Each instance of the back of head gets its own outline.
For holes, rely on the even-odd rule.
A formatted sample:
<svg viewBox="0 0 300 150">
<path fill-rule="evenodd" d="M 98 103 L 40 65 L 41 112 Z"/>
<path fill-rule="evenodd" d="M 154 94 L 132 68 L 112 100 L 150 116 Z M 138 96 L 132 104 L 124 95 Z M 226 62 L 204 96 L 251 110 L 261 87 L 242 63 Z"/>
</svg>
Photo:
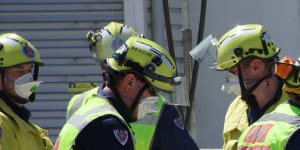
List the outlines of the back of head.
<svg viewBox="0 0 300 150">
<path fill-rule="evenodd" d="M 217 44 L 217 70 L 226 70 L 231 68 L 237 64 L 245 58 L 254 57 L 265 59 L 272 59 L 276 57 L 280 51 L 280 49 L 276 47 L 275 43 L 273 41 L 270 36 L 262 25 L 256 24 L 248 24 L 244 25 L 239 25 L 231 29 L 222 36 L 219 40 Z"/>
<path fill-rule="evenodd" d="M 153 41 L 140 37 L 131 37 L 125 42 L 127 43 L 123 45 L 113 54 L 113 58 L 108 58 L 107 63 L 110 68 L 115 71 L 122 72 L 133 72 L 143 78 L 149 85 L 161 90 L 166 91 L 173 91 L 174 77 L 176 70 L 176 65 L 174 60 L 169 53 L 169 52 Z"/>
<path fill-rule="evenodd" d="M 31 63 L 42 64 L 41 58 L 39 53 L 37 49 L 28 41 L 19 35 L 14 33 L 6 33 L 0 35 L 0 70 L 22 64 L 27 63 Z"/>
<path fill-rule="evenodd" d="M 87 34 L 87 38 L 90 43 L 90 49 L 92 53 L 93 58 L 94 58 L 98 61 L 102 61 L 109 57 L 111 57 L 114 52 L 123 44 L 124 44 L 127 39 L 132 36 L 136 36 L 137 34 L 135 30 L 131 27 L 130 26 L 115 22 L 111 22 L 108 24 L 103 28 L 99 30 L 93 31 L 89 31 Z"/>
<path fill-rule="evenodd" d="M 283 88 L 285 92 L 292 93 L 299 95 L 300 95 L 300 57 L 295 61 L 291 58 L 286 56 L 286 57 L 281 58 L 278 62 L 277 65 L 275 72 L 277 75 L 283 79 L 285 84 Z"/>
</svg>

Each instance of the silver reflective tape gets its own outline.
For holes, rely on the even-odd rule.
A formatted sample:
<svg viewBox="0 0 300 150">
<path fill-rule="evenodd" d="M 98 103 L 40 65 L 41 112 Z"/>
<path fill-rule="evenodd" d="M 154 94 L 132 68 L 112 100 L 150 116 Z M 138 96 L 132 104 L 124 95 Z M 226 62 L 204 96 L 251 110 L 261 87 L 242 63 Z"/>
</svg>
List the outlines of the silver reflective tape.
<svg viewBox="0 0 300 150">
<path fill-rule="evenodd" d="M 81 131 L 90 121 L 91 120 L 87 120 L 87 117 L 92 114 L 99 112 L 106 111 L 111 111 L 115 112 L 115 110 L 106 106 L 98 106 L 100 107 L 96 107 L 90 110 L 88 110 L 88 111 L 81 115 L 76 114 L 72 115 L 72 117 L 66 122 L 69 124 L 70 124 L 75 127 Z"/>
<path fill-rule="evenodd" d="M 159 117 L 157 115 L 153 115 L 149 114 L 144 117 L 140 119 L 139 119 L 135 122 L 133 123 L 144 124 L 151 124 L 155 125 L 158 121 Z"/>
<path fill-rule="evenodd" d="M 300 116 L 291 116 L 286 114 L 275 112 L 274 113 L 268 114 L 264 116 L 260 119 L 259 118 L 258 122 L 265 121 L 280 121 L 295 125 L 295 126 L 300 127 Z"/>
<path fill-rule="evenodd" d="M 67 120 L 81 107 L 82 103 L 82 100 L 83 102 L 85 95 L 86 97 L 86 93 L 82 93 L 77 99 L 75 99 L 71 107 L 71 108 L 67 113 Z"/>
</svg>

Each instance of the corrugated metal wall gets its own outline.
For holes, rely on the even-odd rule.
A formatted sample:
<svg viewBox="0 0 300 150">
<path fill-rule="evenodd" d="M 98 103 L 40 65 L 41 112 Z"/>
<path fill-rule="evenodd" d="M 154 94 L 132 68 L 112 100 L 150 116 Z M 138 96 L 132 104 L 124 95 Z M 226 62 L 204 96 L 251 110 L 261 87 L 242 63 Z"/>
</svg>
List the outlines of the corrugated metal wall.
<svg viewBox="0 0 300 150">
<path fill-rule="evenodd" d="M 175 59 L 178 67 L 177 68 L 179 74 L 182 75 L 184 71 L 183 64 L 183 54 L 182 31 L 183 27 L 182 10 L 182 0 L 168 0 L 169 9 L 169 13 L 172 36 L 173 42 L 173 46 L 175 55 Z M 145 31 L 149 34 L 147 36 L 151 38 L 155 41 L 162 45 L 165 49 L 170 50 L 167 39 L 165 22 L 164 13 L 163 2 L 162 0 L 160 1 L 152 1 L 148 3 L 145 4 L 150 6 L 146 9 L 150 10 L 147 12 L 150 13 L 146 16 L 150 18 L 144 19 L 148 22 L 149 26 L 148 31 Z"/>
<path fill-rule="evenodd" d="M 123 0 L 26 0 L 0 0 L 0 33 L 9 32 L 17 32 L 29 40 L 40 50 L 42 58 L 46 65 L 40 69 L 40 80 L 44 81 L 39 90 L 37 96 L 37 100 L 33 103 L 26 105 L 32 112 L 32 116 L 31 120 L 44 128 L 48 129 L 52 140 L 54 141 L 60 129 L 65 122 L 65 110 L 68 102 L 72 94 L 68 92 L 68 86 L 70 82 L 97 82 L 102 81 L 99 69 L 91 58 L 88 48 L 88 44 L 85 38 L 86 32 L 97 27 L 101 27 L 113 20 L 123 22 Z"/>
</svg>

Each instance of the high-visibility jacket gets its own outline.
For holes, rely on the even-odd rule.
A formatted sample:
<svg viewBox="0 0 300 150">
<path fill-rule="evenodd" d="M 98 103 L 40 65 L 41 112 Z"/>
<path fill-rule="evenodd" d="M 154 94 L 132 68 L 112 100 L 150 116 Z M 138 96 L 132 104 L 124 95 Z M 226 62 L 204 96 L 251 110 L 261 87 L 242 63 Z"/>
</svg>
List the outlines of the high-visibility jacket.
<svg viewBox="0 0 300 150">
<path fill-rule="evenodd" d="M 67 107 L 66 118 L 67 121 L 81 106 L 88 102 L 89 99 L 87 98 L 90 97 L 92 95 L 97 95 L 98 90 L 99 88 L 97 87 L 92 89 L 79 94 L 74 95 L 70 100 Z"/>
<path fill-rule="evenodd" d="M 157 106 L 159 111 L 155 113 L 147 114 L 144 118 L 140 119 L 136 122 L 134 122 L 130 123 L 132 129 L 134 133 L 135 139 L 136 140 L 135 147 L 137 150 L 141 150 L 145 149 L 146 150 L 151 149 L 152 137 L 153 139 L 157 123 L 159 119 L 159 115 L 164 105 L 164 101 L 162 97 L 159 97 Z M 78 109 L 83 105 L 85 105 L 90 100 L 86 97 L 88 97 L 91 95 L 97 95 L 98 93 L 99 88 L 97 87 L 80 94 L 74 95 L 70 101 L 67 108 L 67 119 Z"/>
<path fill-rule="evenodd" d="M 100 97 L 96 95 L 90 95 L 90 97 L 86 97 L 89 99 L 86 104 L 83 105 L 69 118 L 64 126 L 60 132 L 56 142 L 55 145 L 55 150 L 67 150 L 71 149 L 74 144 L 76 144 L 75 141 L 76 138 L 79 134 L 89 123 L 98 118 L 105 116 L 110 115 L 114 116 L 120 120 L 126 125 L 127 125 L 126 121 L 110 103 L 107 99 Z M 134 138 L 133 134 L 128 126 L 127 127 L 130 132 L 130 136 L 131 138 L 134 142 Z"/>
<path fill-rule="evenodd" d="M 223 138 L 224 141 L 223 146 L 223 150 L 236 150 L 237 146 L 238 140 L 243 131 L 249 126 L 248 118 L 247 114 L 248 106 L 245 101 L 241 99 L 241 96 L 237 96 L 230 105 L 226 113 L 224 121 Z M 285 101 L 289 98 L 287 94 L 286 93 L 282 91 L 282 93 L 280 99 L 270 107 L 269 107 L 265 113 L 265 114 L 270 112 L 274 110 L 278 105 Z"/>
<path fill-rule="evenodd" d="M 160 97 L 159 97 L 157 105 L 158 109 L 158 112 L 153 113 L 149 114 L 135 122 L 132 122 L 131 125 L 132 128 L 135 133 L 136 143 L 135 147 L 140 150 L 144 150 L 143 149 L 147 150 L 151 149 L 152 140 L 154 136 L 155 130 L 156 129 L 160 114 L 164 106 L 164 100 Z"/>
<path fill-rule="evenodd" d="M 239 150 L 253 149 L 276 150 L 283 150 L 286 144 L 288 139 L 293 132 L 300 126 L 300 108 L 293 105 L 285 103 L 278 105 L 278 106 L 272 113 L 266 114 L 244 131 L 239 139 L 238 146 Z"/>
<path fill-rule="evenodd" d="M 26 122 L 14 113 L 10 108 L 5 102 L 4 100 L 0 99 L 0 149 L 3 150 L 52 150 L 53 146 L 53 145 L 48 135 L 47 131 L 34 124 L 30 122 Z"/>
</svg>

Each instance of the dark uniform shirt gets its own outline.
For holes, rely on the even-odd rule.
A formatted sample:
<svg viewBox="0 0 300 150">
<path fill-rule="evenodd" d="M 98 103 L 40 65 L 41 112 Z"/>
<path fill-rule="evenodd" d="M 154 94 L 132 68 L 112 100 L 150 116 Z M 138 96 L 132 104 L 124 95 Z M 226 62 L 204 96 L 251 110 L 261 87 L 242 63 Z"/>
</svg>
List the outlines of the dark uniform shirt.
<svg viewBox="0 0 300 150">
<path fill-rule="evenodd" d="M 134 149 L 133 145 L 133 140 L 132 140 L 130 131 L 128 129 L 127 125 L 124 124 L 123 121 L 119 120 L 117 117 L 109 115 L 105 115 L 107 116 L 100 117 L 94 120 L 87 125 L 79 134 L 75 140 L 75 144 L 74 149 L 77 150 L 97 150 L 101 149 L 118 150 L 132 150 Z M 98 88 L 101 89 L 100 95 L 104 97 L 109 99 L 110 101 L 116 105 L 121 102 L 114 99 L 108 94 L 103 92 L 102 88 Z M 121 108 L 117 106 L 117 110 L 120 111 L 118 108 Z"/>
<path fill-rule="evenodd" d="M 93 121 L 86 127 L 82 130 L 76 139 L 75 142 L 76 143 L 74 149 L 77 150 L 97 150 L 101 149 L 112 150 L 133 150 L 133 144 L 132 140 L 130 136 L 130 133 L 125 125 L 120 120 L 113 116 L 106 116 L 95 119 L 94 121 Z"/>
<path fill-rule="evenodd" d="M 158 123 L 157 128 L 155 132 L 154 139 L 152 145 L 152 149 L 155 150 L 199 150 L 198 146 L 197 145 L 191 137 L 188 132 L 184 125 L 183 121 L 180 118 L 178 112 L 173 105 L 165 105 Z"/>
<path fill-rule="evenodd" d="M 195 150 L 199 150 L 198 146 L 191 137 L 185 127 L 183 122 L 180 118 L 178 113 L 175 107 L 171 105 L 164 105 L 163 111 L 161 114 L 160 119 L 155 132 L 154 138 L 152 142 L 152 150 Z M 126 146 L 120 146 L 120 144 L 112 133 L 113 128 L 122 127 L 120 128 L 126 129 L 126 126 L 116 119 L 116 118 L 108 116 L 107 118 L 100 118 L 95 120 L 86 127 L 79 135 L 76 140 L 76 144 L 79 139 L 83 149 L 92 149 L 90 150 L 102 148 L 106 146 L 111 146 L 113 140 L 113 144 L 118 146 L 108 149 L 113 149 L 134 149 L 129 146 L 127 146 L 133 144 L 131 138 Z M 110 95 L 102 90 L 103 86 L 102 84 L 99 88 L 98 94 L 113 101 L 113 103 L 118 103 Z M 101 126 L 101 128 L 96 128 L 96 126 Z M 107 147 L 103 149 L 107 149 Z"/>
<path fill-rule="evenodd" d="M 14 113 L 16 114 L 22 119 L 26 122 L 28 122 L 29 119 L 31 115 L 31 113 L 27 108 L 23 106 L 21 107 L 17 105 L 10 100 L 5 96 L 6 94 L 2 91 L 0 91 L 0 98 L 5 101 L 7 105 L 11 108 Z"/>
</svg>

